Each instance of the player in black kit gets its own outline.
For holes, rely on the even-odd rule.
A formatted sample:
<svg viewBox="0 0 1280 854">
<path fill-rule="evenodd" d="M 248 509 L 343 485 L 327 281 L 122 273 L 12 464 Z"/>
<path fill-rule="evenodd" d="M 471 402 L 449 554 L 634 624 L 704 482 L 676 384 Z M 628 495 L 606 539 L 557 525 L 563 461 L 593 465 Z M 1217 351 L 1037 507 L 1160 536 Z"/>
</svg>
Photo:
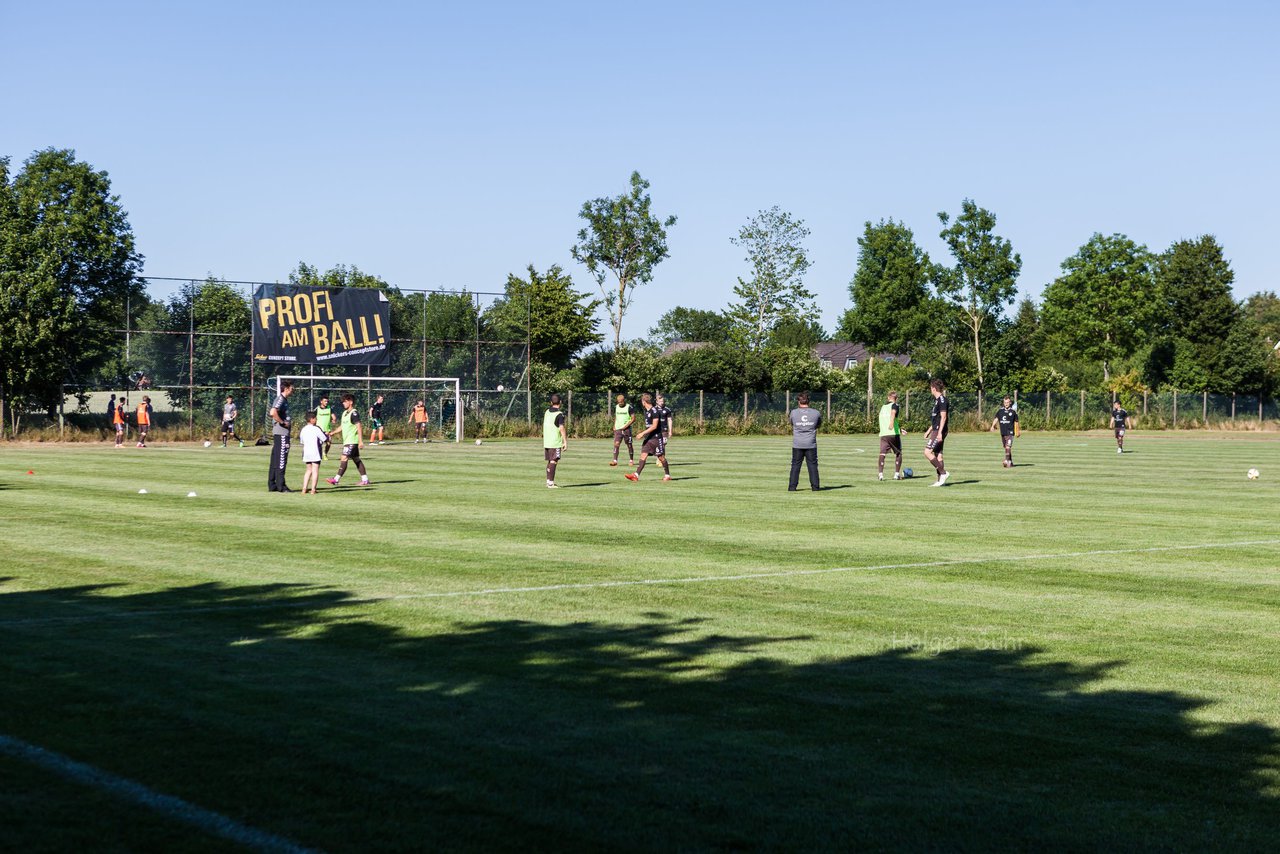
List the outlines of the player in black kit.
<svg viewBox="0 0 1280 854">
<path fill-rule="evenodd" d="M 1004 450 L 1004 457 L 1003 466 L 1007 468 L 1013 468 L 1012 451 L 1013 440 L 1020 434 L 1017 410 L 1012 407 L 1012 400 L 1010 396 L 1005 396 L 1002 400 L 1002 407 L 997 410 L 991 426 L 992 430 L 999 429 Z"/>
<path fill-rule="evenodd" d="M 1110 413 L 1113 425 L 1115 438 L 1117 443 L 1117 453 L 1123 453 L 1124 440 L 1126 429 L 1130 429 L 1131 425 L 1129 413 L 1120 404 L 1118 400 L 1114 400 L 1111 412 Z"/>
</svg>

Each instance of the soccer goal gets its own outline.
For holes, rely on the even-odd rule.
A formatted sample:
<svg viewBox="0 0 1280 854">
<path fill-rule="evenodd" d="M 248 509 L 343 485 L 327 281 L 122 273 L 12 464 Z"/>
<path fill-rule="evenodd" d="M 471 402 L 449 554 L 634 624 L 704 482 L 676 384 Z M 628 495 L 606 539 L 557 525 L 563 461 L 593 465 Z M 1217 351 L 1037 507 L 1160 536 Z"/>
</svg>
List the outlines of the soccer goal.
<svg viewBox="0 0 1280 854">
<path fill-rule="evenodd" d="M 387 438 L 396 441 L 416 437 L 412 420 L 414 407 L 421 401 L 426 408 L 431 427 L 431 435 L 460 443 L 463 436 L 463 412 L 459 378 L 419 377 L 345 377 L 301 375 L 279 375 L 269 381 L 270 398 L 274 399 L 283 380 L 293 380 L 294 391 L 290 399 L 290 412 L 296 428 L 301 426 L 303 412 L 317 408 L 322 397 L 327 396 L 336 422 L 342 411 L 342 396 L 351 393 L 367 434 L 370 430 L 369 411 L 379 396 L 383 397 L 382 420 Z"/>
</svg>

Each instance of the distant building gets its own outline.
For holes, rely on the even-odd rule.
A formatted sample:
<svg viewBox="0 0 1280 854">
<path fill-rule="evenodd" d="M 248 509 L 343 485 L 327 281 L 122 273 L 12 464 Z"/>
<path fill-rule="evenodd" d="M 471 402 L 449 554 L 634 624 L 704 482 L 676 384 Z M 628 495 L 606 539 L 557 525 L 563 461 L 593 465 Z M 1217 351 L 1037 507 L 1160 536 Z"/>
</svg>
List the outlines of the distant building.
<svg viewBox="0 0 1280 854">
<path fill-rule="evenodd" d="M 904 354 L 881 353 L 871 354 L 862 343 L 838 341 L 826 341 L 815 345 L 811 351 L 824 367 L 846 370 L 864 366 L 869 356 L 873 355 L 877 361 L 897 363 L 905 366 L 911 364 L 911 356 Z"/>
</svg>

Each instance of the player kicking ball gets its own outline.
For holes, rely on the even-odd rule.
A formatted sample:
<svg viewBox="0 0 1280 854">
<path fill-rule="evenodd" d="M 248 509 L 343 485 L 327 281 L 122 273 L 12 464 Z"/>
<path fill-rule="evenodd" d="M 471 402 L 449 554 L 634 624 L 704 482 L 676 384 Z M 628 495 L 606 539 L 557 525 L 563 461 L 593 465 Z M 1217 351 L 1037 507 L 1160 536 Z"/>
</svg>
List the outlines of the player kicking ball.
<svg viewBox="0 0 1280 854">
<path fill-rule="evenodd" d="M 1127 429 L 1131 429 L 1131 421 L 1129 413 L 1123 408 L 1118 400 L 1114 400 L 1112 405 L 1111 418 L 1113 423 L 1114 433 L 1117 444 L 1117 454 L 1123 454 L 1124 440 Z"/>
<path fill-rule="evenodd" d="M 670 481 L 669 465 L 665 453 L 665 426 L 662 409 L 653 405 L 653 398 L 648 392 L 641 397 L 646 427 L 637 437 L 642 440 L 642 451 L 636 471 L 625 473 L 626 479 L 637 483 L 650 455 L 656 456 L 663 467 L 664 472 L 663 481 Z"/>
<path fill-rule="evenodd" d="M 879 412 L 880 444 L 878 462 L 878 481 L 884 481 L 884 466 L 887 455 L 893 452 L 895 459 L 894 480 L 902 480 L 902 454 L 901 437 L 902 429 L 899 417 L 898 392 L 890 391 L 887 396 L 887 403 L 882 406 Z"/>
<path fill-rule="evenodd" d="M 1020 428 L 1017 411 L 1012 407 L 1012 399 L 1009 395 L 1002 398 L 1002 407 L 997 410 L 990 429 L 994 430 L 999 429 L 1004 450 L 1003 468 L 1013 468 L 1012 447 L 1014 439 L 1020 435 Z"/>
<path fill-rule="evenodd" d="M 338 428 L 335 433 L 341 432 L 343 447 L 338 471 L 335 476 L 327 479 L 327 483 L 337 486 L 345 473 L 349 462 L 354 461 L 361 476 L 360 485 L 368 485 L 369 481 L 366 469 L 360 457 L 360 450 L 363 446 L 363 430 L 359 414 L 356 408 L 353 394 L 344 394 L 342 398 L 343 411 Z"/>
</svg>

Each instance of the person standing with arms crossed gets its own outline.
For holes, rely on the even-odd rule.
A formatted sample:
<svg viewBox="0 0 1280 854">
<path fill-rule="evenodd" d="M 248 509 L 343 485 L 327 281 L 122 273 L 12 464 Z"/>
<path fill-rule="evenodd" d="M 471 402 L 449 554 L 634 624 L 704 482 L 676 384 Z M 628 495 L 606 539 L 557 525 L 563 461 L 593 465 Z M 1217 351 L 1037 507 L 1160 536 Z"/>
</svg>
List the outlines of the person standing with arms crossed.
<svg viewBox="0 0 1280 854">
<path fill-rule="evenodd" d="M 788 487 L 788 491 L 797 491 L 802 461 L 807 469 L 811 490 L 819 492 L 820 486 L 816 441 L 816 433 L 822 422 L 822 414 L 809 406 L 810 398 L 807 392 L 802 392 L 797 397 L 797 407 L 790 412 L 789 418 L 793 433 L 792 457 Z"/>
<path fill-rule="evenodd" d="M 269 416 L 272 422 L 272 445 L 268 481 L 268 491 L 285 493 L 294 492 L 286 484 L 286 472 L 290 446 L 291 421 L 288 410 L 288 399 L 293 390 L 293 383 L 289 380 L 282 380 L 269 412 Z"/>
<path fill-rule="evenodd" d="M 890 391 L 887 396 L 887 403 L 879 410 L 880 443 L 878 465 L 878 481 L 884 481 L 884 465 L 887 454 L 893 452 L 895 459 L 894 481 L 902 479 L 902 464 L 901 427 L 899 415 L 898 395 L 896 391 Z"/>
<path fill-rule="evenodd" d="M 544 456 L 546 463 L 546 488 L 558 488 L 555 479 L 557 465 L 567 447 L 567 429 L 565 415 L 560 409 L 561 397 L 554 392 L 550 397 L 550 406 L 544 413 L 543 429 L 544 449 Z"/>
<path fill-rule="evenodd" d="M 931 429 L 926 433 L 924 455 L 937 471 L 937 480 L 929 486 L 943 486 L 949 477 L 943 458 L 944 442 L 949 430 L 949 402 L 945 395 L 945 384 L 941 379 L 935 378 L 930 381 L 930 390 L 935 400 L 931 415 Z"/>
</svg>

